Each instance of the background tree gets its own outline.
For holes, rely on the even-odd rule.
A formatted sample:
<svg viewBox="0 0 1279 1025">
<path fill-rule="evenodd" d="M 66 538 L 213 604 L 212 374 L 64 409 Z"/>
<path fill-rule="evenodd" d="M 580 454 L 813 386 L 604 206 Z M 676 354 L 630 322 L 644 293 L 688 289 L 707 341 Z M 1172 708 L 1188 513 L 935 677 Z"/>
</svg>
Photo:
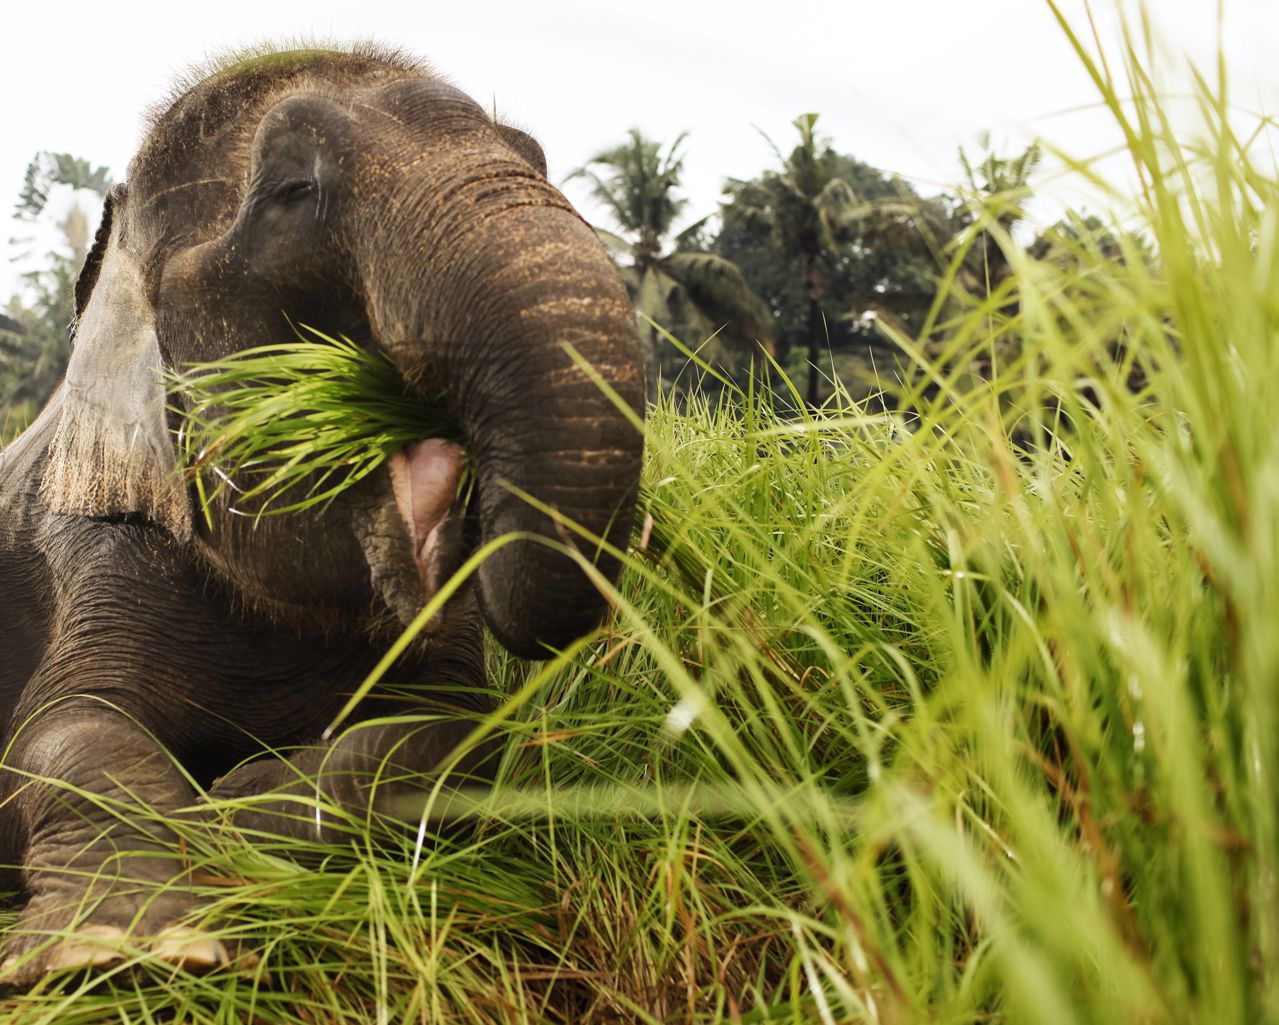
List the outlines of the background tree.
<svg viewBox="0 0 1279 1025">
<path fill-rule="evenodd" d="M 773 319 L 769 306 L 751 290 L 737 265 L 717 254 L 689 250 L 705 225 L 703 220 L 680 234 L 669 248 L 667 239 L 688 201 L 678 194 L 684 159 L 681 147 L 687 135 L 682 134 L 663 152 L 659 143 L 645 138 L 638 129 L 631 129 L 626 143 L 600 153 L 570 175 L 588 180 L 593 196 L 609 210 L 618 232 L 596 229 L 622 265 L 622 272 L 640 317 L 640 331 L 649 344 L 650 385 L 663 368 L 663 355 L 668 369 L 682 367 L 684 360 L 648 322 L 660 325 L 691 348 L 702 348 L 705 354 L 731 363 L 731 352 L 754 352 L 757 345 L 772 351 Z"/>
<path fill-rule="evenodd" d="M 1015 244 L 1014 231 L 1027 217 L 1027 204 L 1033 197 L 1031 182 L 1042 161 L 1043 149 L 1035 142 L 1019 154 L 1009 157 L 999 155 L 992 146 L 989 134 L 985 133 L 978 138 L 983 155 L 974 162 L 961 147 L 959 157 L 967 180 L 970 210 L 976 235 L 967 262 L 970 290 L 988 297 L 1010 279 L 1012 273 L 1007 254 L 1008 248 Z"/>
<path fill-rule="evenodd" d="M 810 366 L 806 401 L 815 406 L 817 399 L 817 364 L 826 329 L 822 308 L 829 271 L 829 260 L 856 221 L 866 210 L 848 181 L 839 175 L 838 161 L 827 140 L 816 135 L 817 113 L 803 114 L 793 122 L 800 135 L 800 142 L 787 157 L 770 141 L 782 168 L 765 172 L 761 178 L 745 181 L 730 179 L 724 190 L 732 201 L 728 209 L 749 226 L 766 228 L 774 248 L 803 267 L 803 287 L 807 300 L 807 326 Z"/>
<path fill-rule="evenodd" d="M 1013 156 L 1001 155 L 993 146 L 988 132 L 978 137 L 979 157 L 974 159 L 961 147 L 958 156 L 966 180 L 962 198 L 970 224 L 956 242 L 962 257 L 954 293 L 971 307 L 980 307 L 988 323 L 988 340 L 981 353 L 975 355 L 968 369 L 978 378 L 989 379 L 1018 357 L 1022 350 L 1018 283 L 1010 255 L 1026 250 L 1019 236 L 1028 218 L 1028 205 L 1034 197 L 1032 182 L 1042 162 L 1043 149 L 1035 142 Z"/>
<path fill-rule="evenodd" d="M 74 310 L 73 293 L 75 281 L 91 244 L 90 221 L 80 201 L 86 192 L 100 200 L 112 184 L 108 169 L 71 155 L 41 152 L 29 163 L 16 209 L 16 218 L 35 225 L 48 219 L 53 191 L 61 186 L 72 193 L 70 205 L 56 224 L 61 239 L 57 248 L 46 254 L 46 266 L 23 274 L 23 293 L 10 299 L 0 323 L 0 439 L 21 429 L 53 392 L 63 375 L 70 352 L 70 332 Z"/>
<path fill-rule="evenodd" d="M 876 372 L 874 348 L 892 348 L 874 322 L 888 316 L 911 336 L 921 329 L 934 301 L 948 246 L 966 217 L 956 198 L 944 196 L 924 198 L 907 181 L 836 151 L 813 132 L 817 115 L 805 115 L 795 122 L 802 139 L 780 171 L 772 170 L 753 180 L 730 180 L 725 190 L 728 200 L 722 207 L 722 227 L 711 248 L 739 265 L 751 286 L 768 302 L 776 317 L 778 360 L 785 366 L 793 346 L 806 344 L 809 365 L 808 400 L 817 401 L 817 354 L 824 340 L 835 354 L 845 353 L 857 372 L 870 379 Z"/>
</svg>

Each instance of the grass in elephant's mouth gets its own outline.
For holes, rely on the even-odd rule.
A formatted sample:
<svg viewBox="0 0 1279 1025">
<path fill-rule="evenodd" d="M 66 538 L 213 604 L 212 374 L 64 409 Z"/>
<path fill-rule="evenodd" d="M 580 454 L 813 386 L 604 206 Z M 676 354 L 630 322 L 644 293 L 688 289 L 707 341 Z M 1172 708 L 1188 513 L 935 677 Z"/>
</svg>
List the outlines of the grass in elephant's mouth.
<svg viewBox="0 0 1279 1025">
<path fill-rule="evenodd" d="M 406 444 L 432 437 L 461 441 L 460 430 L 439 407 L 411 394 L 388 359 L 345 338 L 333 338 L 312 328 L 301 328 L 298 341 L 249 349 L 218 361 L 191 365 L 171 378 L 170 385 L 181 420 L 180 447 L 183 466 L 194 484 L 207 519 L 211 503 L 226 491 L 235 492 L 229 503 L 232 511 L 257 517 L 325 506 L 340 493 L 367 476 Z"/>
</svg>

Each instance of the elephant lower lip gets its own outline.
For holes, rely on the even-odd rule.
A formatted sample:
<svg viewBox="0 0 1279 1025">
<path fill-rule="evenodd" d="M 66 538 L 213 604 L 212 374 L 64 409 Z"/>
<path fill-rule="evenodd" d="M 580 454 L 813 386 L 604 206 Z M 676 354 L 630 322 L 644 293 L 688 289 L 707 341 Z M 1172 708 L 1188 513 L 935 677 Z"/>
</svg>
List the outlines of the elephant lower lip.
<svg viewBox="0 0 1279 1025">
<path fill-rule="evenodd" d="M 464 452 L 460 445 L 440 439 L 429 439 L 408 445 L 390 458 L 389 469 L 396 505 L 412 539 L 413 555 L 429 595 L 438 589 L 441 550 L 450 512 L 455 501 L 464 464 Z"/>
</svg>

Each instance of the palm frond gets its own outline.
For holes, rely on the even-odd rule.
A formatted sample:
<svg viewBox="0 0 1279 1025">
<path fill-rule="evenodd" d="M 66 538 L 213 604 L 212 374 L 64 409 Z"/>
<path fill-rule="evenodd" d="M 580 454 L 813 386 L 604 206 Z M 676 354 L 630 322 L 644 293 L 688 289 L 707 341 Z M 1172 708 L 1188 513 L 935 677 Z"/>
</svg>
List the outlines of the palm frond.
<svg viewBox="0 0 1279 1025">
<path fill-rule="evenodd" d="M 639 283 L 633 298 L 637 313 L 662 325 L 669 327 L 671 320 L 669 297 L 676 283 L 657 266 L 650 266 L 641 271 Z"/>
<path fill-rule="evenodd" d="M 628 131 L 628 142 L 601 152 L 570 174 L 568 179 L 583 177 L 591 181 L 593 193 L 609 209 L 621 230 L 641 236 L 641 244 L 653 248 L 668 233 L 672 224 L 688 201 L 676 194 L 685 159 L 680 149 L 686 137 L 684 132 L 663 153 L 660 144 L 644 137 L 637 128 Z"/>
<path fill-rule="evenodd" d="M 43 212 L 48 203 L 50 189 L 57 185 L 66 185 L 76 190 L 88 190 L 104 197 L 113 182 L 106 165 L 93 168 L 87 160 L 65 153 L 43 151 L 36 154 L 26 169 L 23 186 L 15 210 L 15 218 L 31 222 Z"/>
<path fill-rule="evenodd" d="M 597 236 L 614 258 L 627 255 L 631 249 L 631 243 L 621 236 L 597 225 L 592 227 Z"/>
<path fill-rule="evenodd" d="M 707 224 L 715 215 L 712 214 L 702 218 L 687 227 L 675 236 L 674 242 L 677 249 L 683 249 L 693 241 Z"/>
<path fill-rule="evenodd" d="M 685 290 L 699 312 L 717 321 L 716 328 L 728 323 L 734 336 L 754 340 L 772 340 L 772 315 L 768 306 L 750 287 L 738 266 L 730 261 L 715 254 L 679 252 L 664 258 L 661 265 L 664 271 Z"/>
</svg>

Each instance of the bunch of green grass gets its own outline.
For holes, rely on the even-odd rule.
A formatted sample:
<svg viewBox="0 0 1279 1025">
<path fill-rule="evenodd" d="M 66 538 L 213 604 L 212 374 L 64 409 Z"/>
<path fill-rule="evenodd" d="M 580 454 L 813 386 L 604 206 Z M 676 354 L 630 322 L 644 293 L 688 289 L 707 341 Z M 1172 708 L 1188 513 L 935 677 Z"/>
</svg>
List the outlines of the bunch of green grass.
<svg viewBox="0 0 1279 1025">
<path fill-rule="evenodd" d="M 860 407 L 838 394 L 827 409 L 786 421 L 760 401 L 660 403 L 649 412 L 644 509 L 607 627 L 535 670 L 492 649 L 488 676 L 508 701 L 482 724 L 507 741 L 494 791 L 468 808 L 473 830 L 417 840 L 351 821 L 347 844 L 246 847 L 234 833 L 179 823 L 209 925 L 259 954 L 256 964 L 197 978 L 138 963 L 101 985 L 35 993 L 4 1005 L 0 1019 L 17 1022 L 223 1021 L 644 1022 L 1279 1022 L 1279 493 L 1279 177 L 1232 122 L 1224 79 L 1200 87 L 1203 141 L 1181 142 L 1133 39 L 1122 84 L 1071 34 L 1125 135 L 1142 187 L 1115 242 L 1080 232 L 1039 260 L 1010 245 L 1018 304 L 1006 293 L 935 311 L 949 343 L 938 361 L 917 354 L 896 415 Z M 968 360 L 998 348 L 996 374 L 975 381 Z"/>
<path fill-rule="evenodd" d="M 189 366 L 170 381 L 182 419 L 181 455 L 207 516 L 211 503 L 227 492 L 234 492 L 232 510 L 260 515 L 291 513 L 322 506 L 381 466 L 393 453 L 409 443 L 432 437 L 460 441 L 460 431 L 438 404 L 427 403 L 411 394 L 389 360 L 344 338 L 336 339 L 306 327 L 297 342 L 252 348 L 221 360 Z"/>
</svg>

